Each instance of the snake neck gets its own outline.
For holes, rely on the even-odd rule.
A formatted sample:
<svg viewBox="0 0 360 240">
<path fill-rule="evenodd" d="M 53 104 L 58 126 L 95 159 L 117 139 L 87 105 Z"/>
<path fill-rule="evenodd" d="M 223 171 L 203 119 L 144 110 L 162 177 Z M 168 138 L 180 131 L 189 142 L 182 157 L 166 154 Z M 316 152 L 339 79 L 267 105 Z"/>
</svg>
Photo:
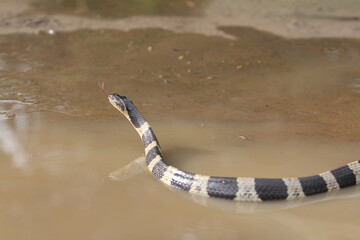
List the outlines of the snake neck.
<svg viewBox="0 0 360 240">
<path fill-rule="evenodd" d="M 152 161 L 154 157 L 163 158 L 160 148 L 160 145 L 153 130 L 149 124 L 138 110 L 134 105 L 128 106 L 128 107 L 126 116 L 139 135 L 144 145 L 145 149 L 145 151 L 146 161 L 148 165 Z M 151 156 L 155 154 L 157 155 L 153 156 Z"/>
</svg>

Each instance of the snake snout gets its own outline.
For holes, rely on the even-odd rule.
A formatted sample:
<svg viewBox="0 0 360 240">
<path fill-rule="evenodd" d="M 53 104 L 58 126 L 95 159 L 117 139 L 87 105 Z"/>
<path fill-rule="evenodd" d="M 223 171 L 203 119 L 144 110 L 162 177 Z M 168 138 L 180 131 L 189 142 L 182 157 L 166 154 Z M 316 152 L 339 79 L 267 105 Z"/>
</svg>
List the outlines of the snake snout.
<svg viewBox="0 0 360 240">
<path fill-rule="evenodd" d="M 115 97 L 114 94 L 110 94 L 108 95 L 108 99 L 110 102 L 114 102 L 115 101 Z"/>
</svg>

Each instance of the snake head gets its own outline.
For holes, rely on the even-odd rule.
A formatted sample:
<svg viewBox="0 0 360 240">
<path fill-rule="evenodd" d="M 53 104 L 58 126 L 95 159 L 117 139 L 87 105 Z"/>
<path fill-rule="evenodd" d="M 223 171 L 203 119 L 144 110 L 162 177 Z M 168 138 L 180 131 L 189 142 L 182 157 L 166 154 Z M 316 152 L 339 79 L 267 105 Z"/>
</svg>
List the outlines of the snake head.
<svg viewBox="0 0 360 240">
<path fill-rule="evenodd" d="M 114 93 L 115 94 L 109 94 L 108 97 L 109 102 L 117 109 L 122 113 L 125 114 L 127 111 L 127 103 L 128 101 L 132 102 L 126 96 L 122 96 L 118 94 Z"/>
</svg>

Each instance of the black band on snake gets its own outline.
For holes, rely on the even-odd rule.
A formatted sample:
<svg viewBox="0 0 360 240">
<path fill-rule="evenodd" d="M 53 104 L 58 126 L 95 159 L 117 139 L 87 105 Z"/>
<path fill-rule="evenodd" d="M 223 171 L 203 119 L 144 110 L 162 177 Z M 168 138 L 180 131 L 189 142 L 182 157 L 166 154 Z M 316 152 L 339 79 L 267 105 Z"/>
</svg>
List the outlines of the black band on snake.
<svg viewBox="0 0 360 240">
<path fill-rule="evenodd" d="M 325 172 L 317 175 L 295 178 L 254 178 L 232 177 L 218 177 L 201 175 L 183 171 L 168 165 L 164 162 L 159 143 L 152 129 L 148 123 L 143 117 L 129 98 L 115 94 L 109 94 L 108 98 L 111 104 L 122 113 L 129 120 L 140 136 L 145 148 L 145 152 L 146 164 L 152 175 L 167 185 L 202 196 L 244 201 L 290 200 L 349 187 L 360 183 L 360 161 L 356 161 L 330 171 Z"/>
</svg>

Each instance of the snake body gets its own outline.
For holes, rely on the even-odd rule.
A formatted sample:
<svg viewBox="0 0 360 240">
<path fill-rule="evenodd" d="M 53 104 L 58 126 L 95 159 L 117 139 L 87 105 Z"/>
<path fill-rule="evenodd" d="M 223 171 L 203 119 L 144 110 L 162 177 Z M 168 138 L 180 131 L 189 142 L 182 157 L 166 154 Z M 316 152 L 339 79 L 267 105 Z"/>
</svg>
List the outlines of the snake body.
<svg viewBox="0 0 360 240">
<path fill-rule="evenodd" d="M 305 177 L 283 178 L 218 177 L 201 175 L 183 171 L 172 166 L 168 165 L 164 162 L 159 143 L 151 127 L 138 110 L 129 98 L 116 94 L 109 94 L 108 98 L 111 104 L 122 113 L 130 122 L 140 136 L 145 148 L 145 156 L 147 166 L 152 175 L 167 185 L 190 193 L 207 197 L 211 197 L 234 200 L 247 201 L 291 200 L 344 188 L 355 185 L 360 183 L 360 161 L 356 161 L 345 165 L 338 168 L 315 175 Z"/>
</svg>

